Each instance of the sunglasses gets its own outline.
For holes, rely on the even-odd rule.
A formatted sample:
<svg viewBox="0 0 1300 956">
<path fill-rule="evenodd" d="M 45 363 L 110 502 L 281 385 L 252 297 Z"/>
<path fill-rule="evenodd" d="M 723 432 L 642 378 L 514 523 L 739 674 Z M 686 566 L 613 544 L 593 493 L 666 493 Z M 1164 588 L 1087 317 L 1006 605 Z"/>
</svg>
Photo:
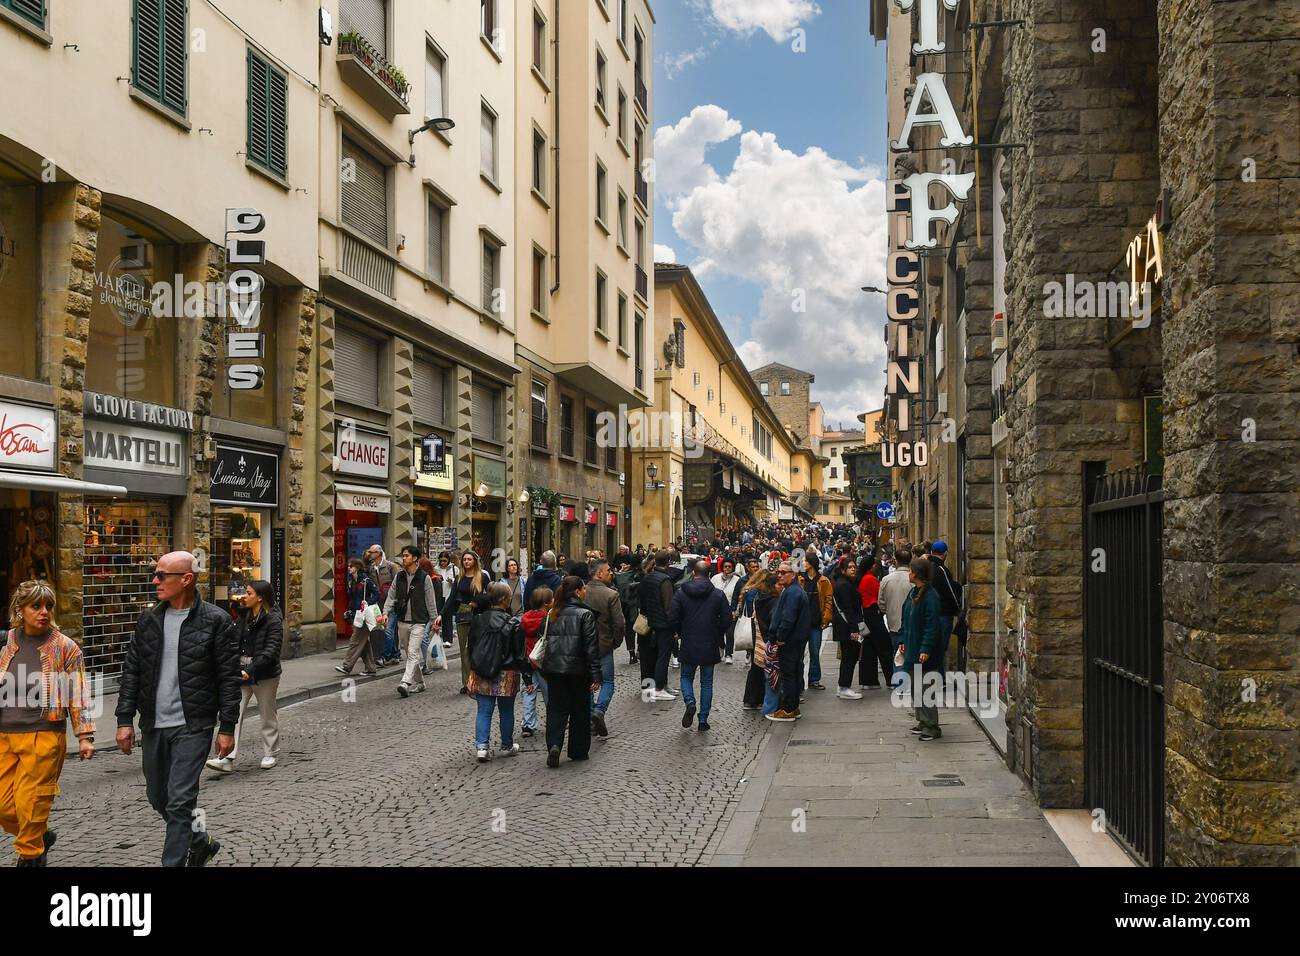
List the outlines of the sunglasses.
<svg viewBox="0 0 1300 956">
<path fill-rule="evenodd" d="M 183 576 L 189 572 L 169 572 L 155 571 L 151 576 L 150 580 L 158 580 L 173 576 Z"/>
</svg>

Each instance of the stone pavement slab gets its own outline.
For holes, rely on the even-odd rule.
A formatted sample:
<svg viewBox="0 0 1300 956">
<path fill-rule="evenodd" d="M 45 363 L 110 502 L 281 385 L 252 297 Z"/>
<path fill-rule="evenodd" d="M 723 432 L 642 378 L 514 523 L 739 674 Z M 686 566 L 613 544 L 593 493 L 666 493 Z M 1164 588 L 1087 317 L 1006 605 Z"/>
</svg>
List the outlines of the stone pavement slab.
<svg viewBox="0 0 1300 956">
<path fill-rule="evenodd" d="M 714 860 L 715 865 L 774 866 L 808 865 L 847 866 L 985 865 L 990 866 L 1073 866 L 1076 862 L 1021 782 L 1011 772 L 965 708 L 941 710 L 942 739 L 924 742 L 908 732 L 914 721 L 909 709 L 895 706 L 889 693 L 865 692 L 862 701 L 838 700 L 833 690 L 808 692 L 799 722 L 772 725 L 762 750 L 772 771 L 760 806 L 756 797 L 743 796 L 746 814 L 735 814 L 721 843 L 726 851 Z M 834 650 L 828 646 L 822 673 L 832 674 Z"/>
</svg>

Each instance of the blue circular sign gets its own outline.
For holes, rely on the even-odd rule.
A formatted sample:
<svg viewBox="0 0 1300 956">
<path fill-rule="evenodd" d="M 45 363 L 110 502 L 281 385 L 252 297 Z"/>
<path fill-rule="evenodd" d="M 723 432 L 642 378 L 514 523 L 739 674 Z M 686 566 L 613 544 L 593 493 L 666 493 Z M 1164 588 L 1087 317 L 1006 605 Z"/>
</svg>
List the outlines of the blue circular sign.
<svg viewBox="0 0 1300 956">
<path fill-rule="evenodd" d="M 878 517 L 883 520 L 889 520 L 893 518 L 894 514 L 894 510 L 893 505 L 889 502 L 882 502 L 878 504 L 876 511 Z"/>
</svg>

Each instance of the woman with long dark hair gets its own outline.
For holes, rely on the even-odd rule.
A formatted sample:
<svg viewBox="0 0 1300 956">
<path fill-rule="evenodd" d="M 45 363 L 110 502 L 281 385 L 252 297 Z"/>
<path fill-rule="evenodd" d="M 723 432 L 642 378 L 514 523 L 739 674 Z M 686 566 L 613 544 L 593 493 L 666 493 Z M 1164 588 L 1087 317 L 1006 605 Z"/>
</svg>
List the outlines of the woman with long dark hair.
<svg viewBox="0 0 1300 956">
<path fill-rule="evenodd" d="M 853 561 L 846 559 L 837 567 L 832 590 L 832 628 L 833 638 L 840 650 L 840 659 L 837 698 L 847 700 L 861 700 L 863 695 L 852 689 L 853 676 L 862 653 L 866 627 L 863 622 L 862 608 L 857 585 L 858 567 Z"/>
<path fill-rule="evenodd" d="M 591 697 L 599 688 L 602 678 L 595 613 L 583 603 L 587 588 L 581 578 L 571 575 L 563 579 L 550 610 L 544 657 L 541 666 L 547 685 L 547 723 L 548 767 L 558 767 L 567 728 L 569 758 L 576 761 L 588 760 L 591 741 Z"/>
<path fill-rule="evenodd" d="M 362 659 L 364 675 L 373 675 L 378 672 L 373 651 L 372 635 L 383 633 L 376 621 L 382 610 L 378 586 L 372 577 L 366 574 L 364 562 L 358 558 L 353 558 L 348 563 L 347 594 L 352 630 L 344 661 L 334 669 L 343 675 L 350 675 L 358 660 Z"/>
<path fill-rule="evenodd" d="M 763 707 L 767 689 L 764 674 L 766 636 L 770 625 L 770 616 L 776 597 L 774 584 L 768 571 L 757 567 L 750 575 L 740 596 L 740 614 L 752 620 L 753 648 L 749 652 L 749 662 L 743 700 L 743 710 L 758 710 Z M 776 709 L 775 701 L 772 710 Z"/>
<path fill-rule="evenodd" d="M 932 704 L 926 707 L 922 702 L 922 680 L 925 673 L 937 671 L 942 675 L 944 668 L 943 654 L 946 650 L 940 623 L 940 601 L 931 584 L 933 568 L 928 560 L 918 557 L 909 565 L 910 581 L 913 586 L 903 607 L 902 649 L 904 654 L 903 671 L 911 683 L 917 723 L 910 731 L 924 740 L 932 740 L 942 736 L 938 721 L 938 708 Z"/>
<path fill-rule="evenodd" d="M 252 581 L 241 599 L 242 608 L 238 625 L 241 678 L 243 682 L 239 719 L 235 729 L 235 747 L 227 757 L 209 759 L 206 763 L 210 769 L 226 773 L 233 771 L 233 764 L 238 752 L 244 720 L 250 699 L 255 696 L 257 700 L 264 747 L 261 769 L 270 769 L 278 763 L 279 741 L 276 695 L 282 671 L 280 657 L 283 635 L 283 622 L 275 603 L 274 589 L 268 581 Z"/>
<path fill-rule="evenodd" d="M 460 573 L 451 589 L 440 614 L 433 624 L 435 631 L 445 619 L 454 622 L 457 642 L 459 646 L 462 677 L 460 693 L 465 694 L 470 672 L 467 645 L 469 630 L 473 616 L 474 600 L 477 595 L 485 591 L 490 582 L 487 574 L 481 566 L 478 556 L 474 551 L 467 549 L 461 556 Z"/>
<path fill-rule="evenodd" d="M 506 584 L 511 590 L 511 598 L 507 610 L 513 615 L 519 615 L 523 608 L 522 600 L 525 580 L 522 574 L 519 562 L 514 558 L 508 558 L 500 582 Z"/>
</svg>

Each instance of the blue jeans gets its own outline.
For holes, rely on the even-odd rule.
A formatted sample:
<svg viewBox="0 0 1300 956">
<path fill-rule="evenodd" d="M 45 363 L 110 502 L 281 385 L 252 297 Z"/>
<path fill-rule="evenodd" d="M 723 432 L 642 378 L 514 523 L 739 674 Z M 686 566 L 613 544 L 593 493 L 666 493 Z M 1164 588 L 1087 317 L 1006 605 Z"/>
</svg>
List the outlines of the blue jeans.
<svg viewBox="0 0 1300 956">
<path fill-rule="evenodd" d="M 780 695 L 779 690 L 771 686 L 765 676 L 764 681 L 764 698 L 761 712 L 765 715 L 773 713 L 780 708 Z"/>
<path fill-rule="evenodd" d="M 537 697 L 540 693 L 544 702 L 546 698 L 546 684 L 539 670 L 532 674 L 533 684 L 536 689 L 533 694 L 529 694 L 526 689 L 520 691 L 523 698 L 523 713 L 522 724 L 523 728 L 537 731 L 539 727 L 537 708 Z"/>
<path fill-rule="evenodd" d="M 820 683 L 822 677 L 820 655 L 822 643 L 822 628 L 814 627 L 810 630 L 807 648 L 809 657 L 808 684 Z"/>
<path fill-rule="evenodd" d="M 595 703 L 592 711 L 603 715 L 607 712 L 614 695 L 614 657 L 612 652 L 601 657 L 602 683 Z"/>
<path fill-rule="evenodd" d="M 397 657 L 398 639 L 397 631 L 398 615 L 395 613 L 391 613 L 386 628 L 386 637 L 383 648 L 382 657 L 386 660 Z"/>
<path fill-rule="evenodd" d="M 491 736 L 491 720 L 494 709 L 499 709 L 500 734 L 502 748 L 509 750 L 514 744 L 514 719 L 515 699 L 511 697 L 495 697 L 483 694 L 476 695 L 477 707 L 475 730 L 477 749 L 484 750 L 488 748 Z"/>
<path fill-rule="evenodd" d="M 701 665 L 687 664 L 683 662 L 681 666 L 680 686 L 681 686 L 683 702 L 688 705 L 692 705 L 696 703 L 693 684 L 697 668 L 700 673 L 701 692 L 699 706 L 699 718 L 700 722 L 706 722 L 711 708 L 713 692 L 713 681 L 715 665 Z"/>
</svg>

